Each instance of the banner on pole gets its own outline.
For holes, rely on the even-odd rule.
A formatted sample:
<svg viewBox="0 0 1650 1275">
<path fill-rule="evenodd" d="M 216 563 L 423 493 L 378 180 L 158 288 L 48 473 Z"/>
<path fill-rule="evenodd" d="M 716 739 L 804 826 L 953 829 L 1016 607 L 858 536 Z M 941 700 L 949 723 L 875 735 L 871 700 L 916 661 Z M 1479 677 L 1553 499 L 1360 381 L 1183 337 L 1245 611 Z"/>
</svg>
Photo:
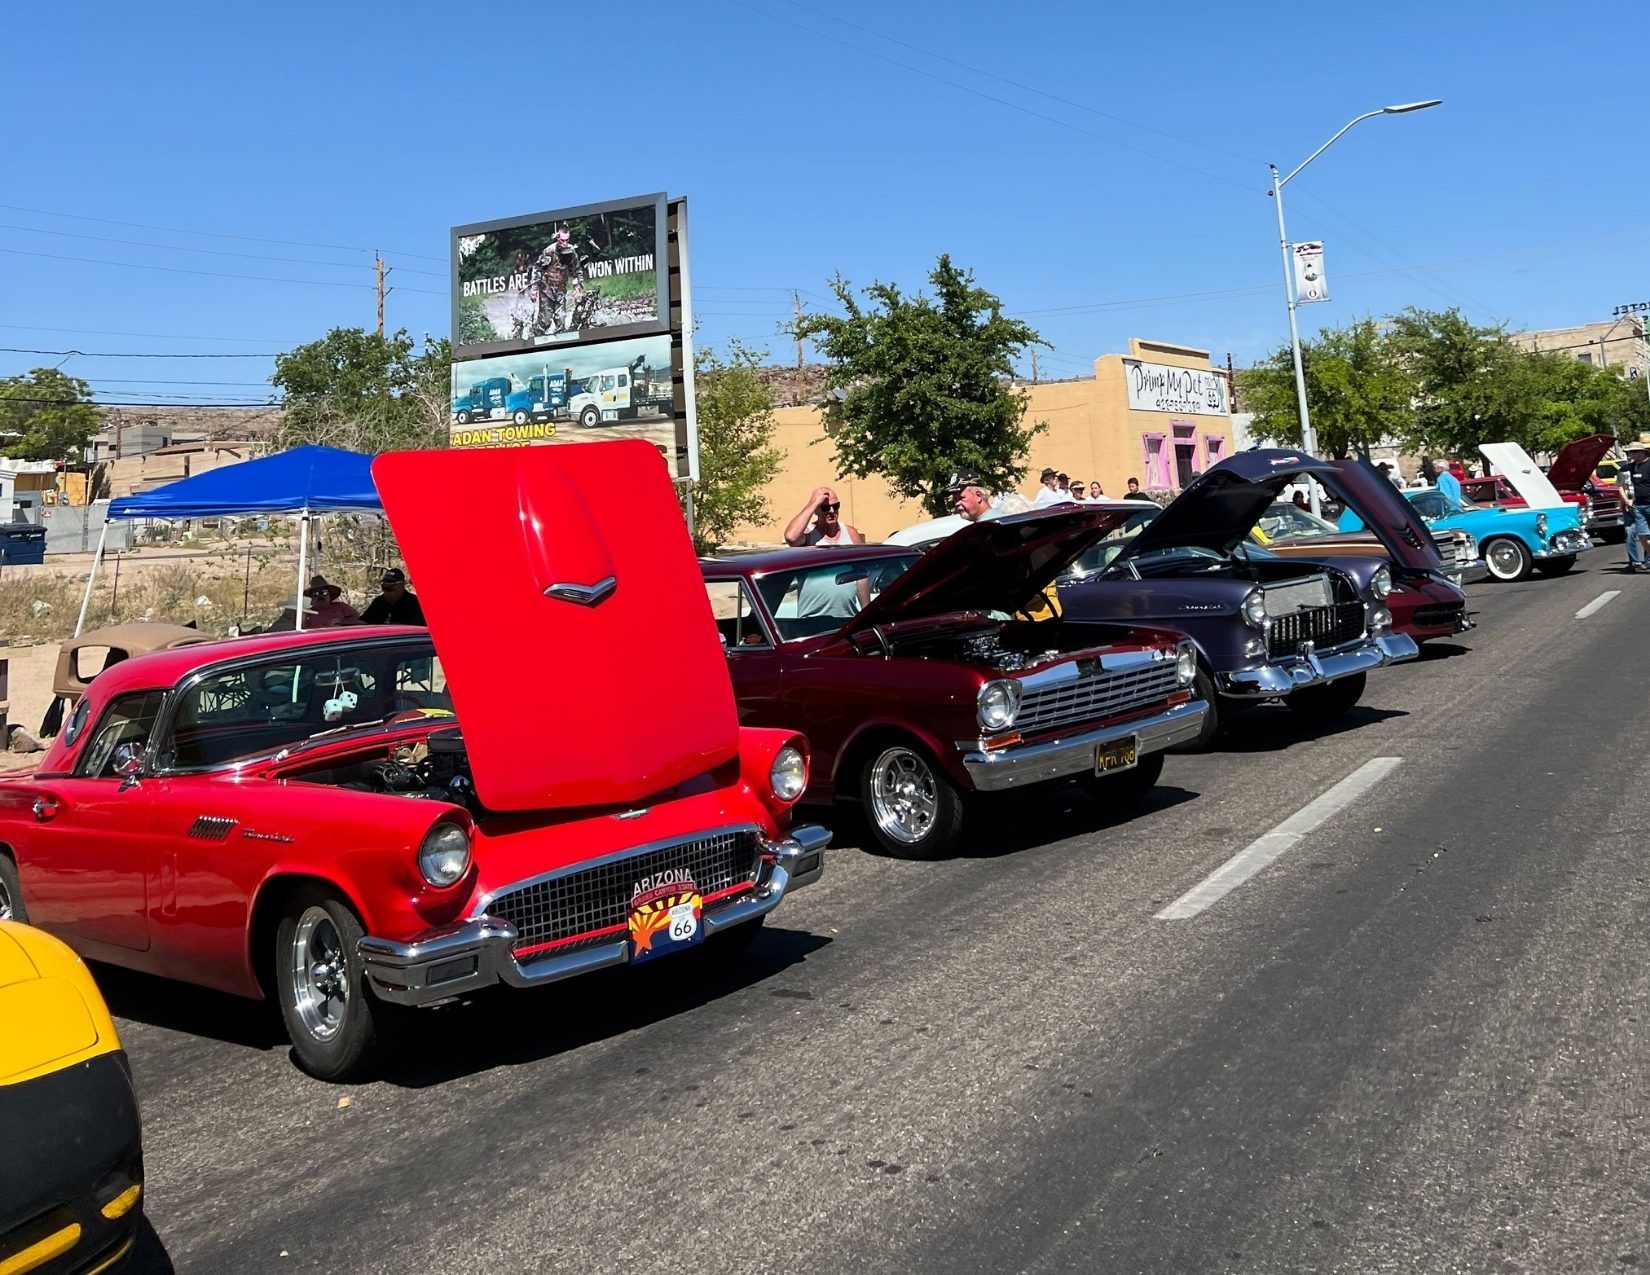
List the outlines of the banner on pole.
<svg viewBox="0 0 1650 1275">
<path fill-rule="evenodd" d="M 1293 244 L 1296 298 L 1297 304 L 1326 301 L 1329 297 L 1324 270 L 1322 242 L 1314 241 Z"/>
</svg>

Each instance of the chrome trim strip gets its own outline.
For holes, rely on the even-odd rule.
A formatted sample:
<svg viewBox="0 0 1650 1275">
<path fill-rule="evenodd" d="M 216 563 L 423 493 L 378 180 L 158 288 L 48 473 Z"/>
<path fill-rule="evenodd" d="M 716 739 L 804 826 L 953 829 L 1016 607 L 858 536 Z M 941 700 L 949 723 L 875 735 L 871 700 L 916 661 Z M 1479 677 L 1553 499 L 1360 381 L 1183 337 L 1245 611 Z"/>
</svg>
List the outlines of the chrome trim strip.
<svg viewBox="0 0 1650 1275">
<path fill-rule="evenodd" d="M 573 582 L 561 582 L 553 583 L 543 589 L 544 596 L 588 607 L 599 605 L 617 589 L 617 577 L 611 575 L 590 585 Z"/>
</svg>

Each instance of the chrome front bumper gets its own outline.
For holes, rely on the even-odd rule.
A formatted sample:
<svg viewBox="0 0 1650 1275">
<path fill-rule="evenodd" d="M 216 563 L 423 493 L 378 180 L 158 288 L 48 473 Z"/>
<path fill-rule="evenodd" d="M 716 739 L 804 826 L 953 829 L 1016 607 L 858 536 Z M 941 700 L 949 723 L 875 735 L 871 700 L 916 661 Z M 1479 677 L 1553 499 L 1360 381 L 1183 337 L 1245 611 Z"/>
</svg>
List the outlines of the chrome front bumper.
<svg viewBox="0 0 1650 1275">
<path fill-rule="evenodd" d="M 1560 532 L 1549 540 L 1546 548 L 1533 554 L 1534 559 L 1538 561 L 1555 558 L 1568 557 L 1594 547 L 1590 539 L 1584 532 Z"/>
<path fill-rule="evenodd" d="M 1420 648 L 1409 635 L 1388 633 L 1353 645 L 1322 653 L 1310 652 L 1299 656 L 1274 660 L 1258 666 L 1216 674 L 1220 694 L 1236 698 L 1273 698 L 1416 657 Z"/>
<path fill-rule="evenodd" d="M 1094 772 L 1096 748 L 1137 737 L 1137 756 L 1144 756 L 1195 739 L 1201 732 L 1208 705 L 1202 700 L 1191 700 L 1146 718 L 1041 743 L 994 749 L 984 748 L 980 740 L 956 741 L 964 767 L 975 790 L 986 792 L 1019 788 L 1075 774 Z"/>
<path fill-rule="evenodd" d="M 378 998 L 398 1005 L 420 1005 L 464 995 L 500 982 L 517 987 L 532 987 L 630 961 L 630 945 L 627 936 L 558 956 L 544 956 L 522 967 L 511 953 L 518 936 L 513 924 L 483 915 L 429 932 L 409 943 L 367 935 L 357 943 L 367 979 Z M 779 841 L 765 843 L 764 851 L 774 859 L 751 892 L 705 906 L 702 919 L 706 937 L 759 918 L 773 910 L 789 892 L 815 882 L 822 875 L 824 854 L 833 834 L 819 825 L 800 825 Z"/>
</svg>

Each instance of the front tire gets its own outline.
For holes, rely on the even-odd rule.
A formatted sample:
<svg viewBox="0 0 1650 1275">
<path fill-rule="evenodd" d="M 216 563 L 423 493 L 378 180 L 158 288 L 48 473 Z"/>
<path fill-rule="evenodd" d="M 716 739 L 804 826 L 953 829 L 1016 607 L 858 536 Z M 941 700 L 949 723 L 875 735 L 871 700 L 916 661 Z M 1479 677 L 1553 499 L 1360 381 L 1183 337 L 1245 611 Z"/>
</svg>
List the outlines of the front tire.
<svg viewBox="0 0 1650 1275">
<path fill-rule="evenodd" d="M 887 745 L 873 754 L 860 773 L 860 796 L 873 836 L 886 852 L 901 858 L 934 859 L 950 852 L 960 837 L 964 821 L 963 796 L 928 756 L 913 745 L 899 743 Z"/>
<path fill-rule="evenodd" d="M 1221 708 L 1212 675 L 1200 664 L 1197 669 L 1192 688 L 1194 698 L 1203 700 L 1208 707 L 1198 737 L 1179 746 L 1176 751 L 1187 752 L 1201 752 L 1210 748 L 1221 724 Z"/>
<path fill-rule="evenodd" d="M 1533 560 L 1529 551 L 1520 540 L 1509 537 L 1496 537 L 1482 546 L 1484 561 L 1492 578 L 1500 582 L 1509 583 L 1522 581 L 1531 574 Z"/>
<path fill-rule="evenodd" d="M 8 855 L 0 854 L 0 921 L 28 922 L 28 916 L 16 867 Z"/>
<path fill-rule="evenodd" d="M 1311 720 L 1327 721 L 1338 717 L 1349 711 L 1358 703 L 1366 687 L 1367 674 L 1359 673 L 1320 686 L 1304 688 L 1285 697 L 1285 701 L 1292 710 Z"/>
<path fill-rule="evenodd" d="M 512 419 L 514 424 L 518 426 L 523 426 L 529 423 L 529 414 L 524 410 L 517 410 L 513 415 Z"/>
<path fill-rule="evenodd" d="M 1103 776 L 1087 775 L 1080 778 L 1080 784 L 1091 799 L 1112 804 L 1135 804 L 1142 800 L 1160 781 L 1165 762 L 1165 753 L 1157 752 L 1139 760 L 1133 768 L 1117 774 Z"/>
<path fill-rule="evenodd" d="M 1545 577 L 1554 577 L 1561 576 L 1569 572 L 1574 566 L 1576 562 L 1576 554 L 1570 554 L 1562 557 L 1544 560 L 1535 564 L 1534 568 L 1537 573 Z"/>
<path fill-rule="evenodd" d="M 468 411 L 461 411 L 457 413 L 456 420 L 459 425 L 463 426 L 470 424 L 471 416 Z"/>
<path fill-rule="evenodd" d="M 300 1068 L 319 1079 L 336 1083 L 356 1078 L 365 1071 L 377 1047 L 382 1009 L 367 986 L 357 946 L 365 931 L 351 909 L 333 894 L 321 888 L 309 888 L 294 894 L 276 930 L 275 977 L 283 1018 Z"/>
<path fill-rule="evenodd" d="M 580 412 L 579 423 L 584 428 L 593 428 L 601 424 L 601 413 L 595 406 L 588 406 Z"/>
</svg>

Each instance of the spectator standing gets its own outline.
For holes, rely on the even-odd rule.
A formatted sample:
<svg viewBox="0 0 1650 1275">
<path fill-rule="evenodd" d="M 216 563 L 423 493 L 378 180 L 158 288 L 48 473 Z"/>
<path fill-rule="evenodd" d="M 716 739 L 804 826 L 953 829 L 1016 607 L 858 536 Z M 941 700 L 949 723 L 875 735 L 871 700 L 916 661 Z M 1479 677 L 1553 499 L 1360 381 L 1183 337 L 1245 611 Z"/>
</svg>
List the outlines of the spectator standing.
<svg viewBox="0 0 1650 1275">
<path fill-rule="evenodd" d="M 1446 469 L 1438 473 L 1435 485 L 1438 491 L 1446 495 L 1453 504 L 1459 504 L 1462 498 L 1463 490 L 1460 479 L 1452 469 Z"/>
<path fill-rule="evenodd" d="M 1105 500 L 1105 496 L 1102 485 L 1098 480 L 1090 481 L 1089 488 L 1089 498 L 1091 502 L 1097 502 Z"/>
<path fill-rule="evenodd" d="M 1618 476 L 1617 486 L 1628 509 L 1627 542 L 1627 573 L 1634 574 L 1646 571 L 1644 537 L 1650 536 L 1650 446 L 1637 440 L 1625 444 L 1626 464 Z"/>
<path fill-rule="evenodd" d="M 405 572 L 398 568 L 389 568 L 382 573 L 380 584 L 381 594 L 371 602 L 359 618 L 363 624 L 400 624 L 422 626 L 426 624 L 421 605 L 416 596 L 407 589 Z"/>
<path fill-rule="evenodd" d="M 954 514 L 971 522 L 991 520 L 1001 516 L 1003 510 L 993 506 L 990 495 L 978 474 L 972 471 L 964 470 L 952 474 L 947 483 L 947 493 Z"/>
<path fill-rule="evenodd" d="M 1086 485 L 1081 479 L 1073 480 L 1069 485 L 1070 498 L 1079 503 L 1087 503 Z"/>
<path fill-rule="evenodd" d="M 1141 490 L 1138 478 L 1131 477 L 1127 481 L 1127 490 L 1124 499 L 1151 502 L 1151 497 Z"/>
<path fill-rule="evenodd" d="M 814 489 L 807 503 L 787 524 L 784 530 L 785 543 L 792 546 L 815 545 L 850 545 L 864 542 L 864 537 L 852 526 L 840 521 L 840 498 L 834 490 L 827 486 Z"/>
<path fill-rule="evenodd" d="M 1034 508 L 1044 508 L 1070 499 L 1069 493 L 1061 488 L 1059 473 L 1052 468 L 1045 468 L 1040 475 L 1042 487 L 1032 502 Z"/>
</svg>

